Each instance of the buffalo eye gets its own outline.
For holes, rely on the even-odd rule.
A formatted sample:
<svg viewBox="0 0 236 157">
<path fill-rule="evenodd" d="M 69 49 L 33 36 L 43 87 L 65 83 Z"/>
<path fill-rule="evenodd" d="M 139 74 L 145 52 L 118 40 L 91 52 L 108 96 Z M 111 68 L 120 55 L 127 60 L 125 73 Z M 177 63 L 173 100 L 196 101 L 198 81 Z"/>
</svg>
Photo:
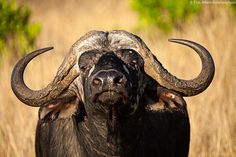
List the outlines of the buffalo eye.
<svg viewBox="0 0 236 157">
<path fill-rule="evenodd" d="M 91 68 L 97 61 L 98 55 L 100 55 L 100 52 L 96 50 L 93 50 L 89 51 L 82 53 L 78 61 L 78 63 L 79 67 L 82 72 L 85 72 Z"/>
<path fill-rule="evenodd" d="M 141 64 L 140 60 L 141 61 L 142 60 L 140 55 L 135 51 L 130 49 L 122 49 L 124 50 L 119 50 L 117 53 L 118 55 L 121 59 L 122 60 L 133 70 L 137 70 L 138 68 Z"/>
<path fill-rule="evenodd" d="M 131 68 L 136 69 L 138 65 L 136 64 L 138 64 L 137 61 L 138 60 L 132 60 L 132 61 L 128 63 Z"/>
<path fill-rule="evenodd" d="M 80 71 L 85 72 L 88 68 L 88 67 L 84 65 L 85 66 L 80 66 L 79 69 L 80 67 Z"/>
<path fill-rule="evenodd" d="M 79 68 L 81 72 L 85 72 L 92 67 L 91 66 L 90 64 L 92 63 L 87 62 L 87 64 L 86 65 L 86 61 L 83 61 L 79 62 Z"/>
</svg>

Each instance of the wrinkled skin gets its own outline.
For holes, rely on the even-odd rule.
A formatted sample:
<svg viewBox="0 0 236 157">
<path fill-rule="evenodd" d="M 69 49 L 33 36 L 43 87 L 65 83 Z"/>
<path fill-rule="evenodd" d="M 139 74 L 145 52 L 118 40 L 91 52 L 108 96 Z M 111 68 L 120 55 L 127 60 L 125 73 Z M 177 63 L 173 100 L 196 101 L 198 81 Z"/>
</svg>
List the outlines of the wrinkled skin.
<svg viewBox="0 0 236 157">
<path fill-rule="evenodd" d="M 143 59 L 134 50 L 120 50 L 115 52 L 105 51 L 90 51 L 81 55 L 78 64 L 82 72 L 81 79 L 83 85 L 84 97 L 83 102 L 75 98 L 66 105 L 50 105 L 51 107 L 42 107 L 40 111 L 40 119 L 38 123 L 36 141 L 36 153 L 38 157 L 53 156 L 109 157 L 113 156 L 126 157 L 143 157 L 147 156 L 174 157 L 181 157 L 188 156 L 189 140 L 189 123 L 185 101 L 177 94 L 160 86 L 157 82 L 145 74 Z M 74 85 L 71 89 L 78 93 L 76 86 L 76 79 Z M 74 114 L 67 118 L 67 114 L 68 109 Z"/>
</svg>

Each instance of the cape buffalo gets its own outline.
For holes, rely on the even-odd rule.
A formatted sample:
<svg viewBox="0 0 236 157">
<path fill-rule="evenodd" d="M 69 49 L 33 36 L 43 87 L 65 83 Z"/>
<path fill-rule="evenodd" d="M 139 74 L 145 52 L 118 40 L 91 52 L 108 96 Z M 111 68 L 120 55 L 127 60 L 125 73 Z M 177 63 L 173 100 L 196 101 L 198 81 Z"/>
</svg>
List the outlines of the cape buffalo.
<svg viewBox="0 0 236 157">
<path fill-rule="evenodd" d="M 60 67 L 53 81 L 44 88 L 40 90 L 33 90 L 27 87 L 23 79 L 23 73 L 28 63 L 35 57 L 47 51 L 52 49 L 52 47 L 45 48 L 37 50 L 25 56 L 16 64 L 12 73 L 11 83 L 13 91 L 19 100 L 30 106 L 39 107 L 39 118 L 36 131 L 36 157 L 43 157 L 153 157 L 188 157 L 190 135 L 190 128 L 188 115 L 185 102 L 183 97 L 196 95 L 202 92 L 208 87 L 212 80 L 214 75 L 214 63 L 212 58 L 208 51 L 202 46 L 194 42 L 181 39 L 172 39 L 168 41 L 185 45 L 193 49 L 200 56 L 202 64 L 202 69 L 199 75 L 192 80 L 183 80 L 176 77 L 168 72 L 151 52 L 143 41 L 137 36 L 125 31 L 116 30 L 111 32 L 95 31 L 91 31 L 79 39 L 71 48 Z"/>
</svg>

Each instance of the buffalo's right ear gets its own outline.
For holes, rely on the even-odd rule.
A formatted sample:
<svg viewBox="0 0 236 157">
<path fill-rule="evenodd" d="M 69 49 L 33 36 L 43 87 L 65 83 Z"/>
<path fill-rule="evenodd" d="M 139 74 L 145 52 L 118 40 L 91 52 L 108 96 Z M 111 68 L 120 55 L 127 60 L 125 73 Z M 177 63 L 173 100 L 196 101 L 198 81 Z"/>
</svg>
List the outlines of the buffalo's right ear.
<svg viewBox="0 0 236 157">
<path fill-rule="evenodd" d="M 76 98 L 68 102 L 59 102 L 46 105 L 48 106 L 40 107 L 39 114 L 39 119 L 42 120 L 42 119 L 47 120 L 52 120 L 64 118 L 68 118 L 77 113 L 81 105 L 81 100 L 78 98 Z"/>
<path fill-rule="evenodd" d="M 40 107 L 39 114 L 39 119 L 42 120 L 52 120 L 64 118 L 69 118 L 73 115 L 77 114 L 77 113 L 83 104 L 81 98 L 81 93 L 79 93 L 78 88 L 79 84 L 80 85 L 78 82 L 74 82 L 70 84 L 70 85 L 62 94 L 48 104 L 44 105 L 45 106 Z"/>
</svg>

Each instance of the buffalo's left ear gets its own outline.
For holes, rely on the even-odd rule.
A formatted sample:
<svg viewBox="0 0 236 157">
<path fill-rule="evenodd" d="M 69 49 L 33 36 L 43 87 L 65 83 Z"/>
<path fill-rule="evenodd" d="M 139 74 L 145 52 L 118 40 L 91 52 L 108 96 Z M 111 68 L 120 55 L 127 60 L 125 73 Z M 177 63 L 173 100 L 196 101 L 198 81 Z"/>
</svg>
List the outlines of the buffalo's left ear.
<svg viewBox="0 0 236 157">
<path fill-rule="evenodd" d="M 173 110 L 176 109 L 186 110 L 186 103 L 182 96 L 174 91 L 161 86 L 155 81 L 153 80 L 149 80 L 149 82 L 145 90 L 145 94 L 144 96 L 146 104 L 146 109 L 152 111 Z"/>
</svg>

